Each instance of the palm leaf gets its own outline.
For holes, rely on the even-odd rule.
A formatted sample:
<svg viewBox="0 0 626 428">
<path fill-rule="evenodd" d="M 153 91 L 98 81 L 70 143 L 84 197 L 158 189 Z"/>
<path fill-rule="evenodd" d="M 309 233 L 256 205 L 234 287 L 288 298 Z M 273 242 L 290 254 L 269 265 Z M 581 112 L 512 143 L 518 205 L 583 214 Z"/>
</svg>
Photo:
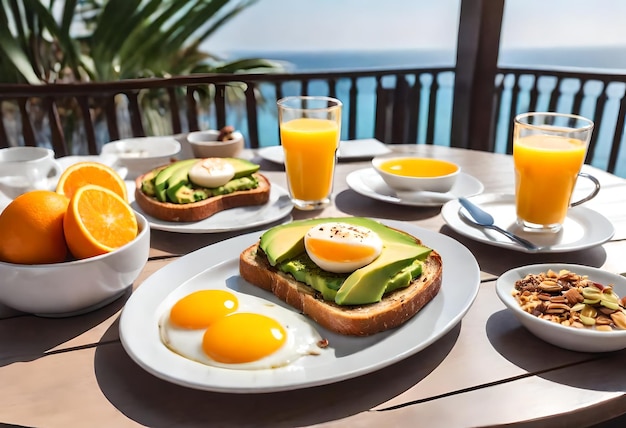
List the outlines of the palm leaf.
<svg viewBox="0 0 626 428">
<path fill-rule="evenodd" d="M 8 79 L 12 76 L 16 76 L 18 80 L 25 79 L 28 83 L 33 84 L 41 83 L 41 80 L 33 68 L 31 59 L 26 53 L 23 44 L 16 40 L 10 30 L 10 22 L 4 4 L 0 11 L 0 51 L 2 54 L 0 57 L 0 63 L 2 71 L 2 79 Z M 18 27 L 23 31 L 23 27 L 14 24 Z"/>
<path fill-rule="evenodd" d="M 116 76 L 115 68 L 117 64 L 116 59 L 117 54 L 133 29 L 140 23 L 140 17 L 136 12 L 142 0 L 109 0 L 101 11 L 97 20 L 97 25 L 90 42 L 91 48 L 90 53 L 94 61 L 95 70 L 99 79 L 104 80 L 115 80 Z"/>
<path fill-rule="evenodd" d="M 78 49 L 69 32 L 69 25 L 66 29 L 66 32 L 59 26 L 50 10 L 48 10 L 42 2 L 38 0 L 23 0 L 25 8 L 35 14 L 43 26 L 59 44 L 63 52 L 63 61 L 62 66 L 68 65 L 73 72 L 76 78 L 78 78 L 80 65 Z M 75 8 L 75 0 L 69 0 L 65 7 Z M 64 11 L 64 15 L 70 12 Z"/>
</svg>

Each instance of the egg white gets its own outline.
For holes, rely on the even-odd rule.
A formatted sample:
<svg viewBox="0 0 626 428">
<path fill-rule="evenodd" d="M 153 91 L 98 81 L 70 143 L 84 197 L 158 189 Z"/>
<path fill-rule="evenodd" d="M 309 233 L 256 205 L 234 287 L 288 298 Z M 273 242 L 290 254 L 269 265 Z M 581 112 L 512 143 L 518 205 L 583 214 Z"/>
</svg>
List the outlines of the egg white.
<svg viewBox="0 0 626 428">
<path fill-rule="evenodd" d="M 367 265 L 376 259 L 382 251 L 383 245 L 381 238 L 375 232 L 368 228 L 350 224 L 338 222 L 330 222 L 316 225 L 311 228 L 305 235 L 304 241 L 306 252 L 314 263 L 322 269 L 329 272 L 340 273 L 348 273 Z M 358 259 L 354 259 L 350 261 L 344 260 L 340 260 L 340 255 L 336 255 L 336 259 L 329 258 L 315 252 L 310 243 L 312 239 L 332 242 L 343 246 L 366 247 L 372 250 L 371 254 Z"/>
<path fill-rule="evenodd" d="M 271 369 L 285 366 L 306 355 L 318 355 L 326 350 L 318 345 L 322 340 L 321 336 L 309 323 L 304 316 L 257 297 L 231 291 L 239 301 L 239 308 L 237 312 L 250 312 L 268 316 L 279 322 L 286 331 L 286 340 L 282 347 L 275 352 L 258 360 L 246 363 L 236 364 L 228 364 L 215 361 L 206 355 L 202 348 L 202 342 L 205 329 L 184 329 L 172 324 L 169 317 L 169 308 L 163 315 L 159 324 L 159 329 L 162 342 L 172 351 L 188 359 L 205 365 L 223 368 L 242 370 L 252 370 Z"/>
<path fill-rule="evenodd" d="M 225 184 L 233 178 L 235 174 L 235 169 L 231 163 L 221 158 L 206 158 L 194 164 L 189 171 L 189 178 L 191 182 L 199 186 L 209 188 L 213 188 L 221 186 Z"/>
</svg>

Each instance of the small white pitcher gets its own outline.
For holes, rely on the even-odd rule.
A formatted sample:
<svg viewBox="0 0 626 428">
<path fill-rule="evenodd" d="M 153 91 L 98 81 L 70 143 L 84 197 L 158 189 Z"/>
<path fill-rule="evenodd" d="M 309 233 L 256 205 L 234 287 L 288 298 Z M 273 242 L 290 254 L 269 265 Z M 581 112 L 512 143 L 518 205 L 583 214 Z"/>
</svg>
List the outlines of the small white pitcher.
<svg viewBox="0 0 626 428">
<path fill-rule="evenodd" d="M 62 172 L 62 167 L 54 158 L 54 152 L 49 149 L 41 147 L 11 147 L 0 149 L 0 191 L 8 197 L 12 199 L 30 190 L 43 189 L 49 190 L 53 181 L 59 177 Z"/>
</svg>

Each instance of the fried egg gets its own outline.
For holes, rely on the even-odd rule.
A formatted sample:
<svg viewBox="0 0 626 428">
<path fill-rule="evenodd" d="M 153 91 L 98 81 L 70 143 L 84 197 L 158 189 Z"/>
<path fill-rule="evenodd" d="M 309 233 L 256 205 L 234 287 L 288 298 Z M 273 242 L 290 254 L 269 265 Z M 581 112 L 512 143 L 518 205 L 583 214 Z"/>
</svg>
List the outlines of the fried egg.
<svg viewBox="0 0 626 428">
<path fill-rule="evenodd" d="M 199 186 L 209 188 L 213 188 L 221 186 L 225 184 L 233 178 L 235 174 L 235 169 L 231 163 L 222 158 L 207 158 L 194 164 L 189 171 L 189 178 L 191 182 Z"/>
<path fill-rule="evenodd" d="M 172 351 L 186 358 L 206 365 L 224 368 L 247 370 L 270 369 L 285 366 L 306 355 L 318 355 L 324 351 L 322 337 L 309 323 L 304 316 L 257 297 L 225 290 L 200 290 L 192 293 L 177 301 L 162 317 L 159 325 L 161 340 Z"/>
<path fill-rule="evenodd" d="M 340 273 L 352 272 L 374 261 L 381 253 L 383 246 L 381 238 L 369 228 L 340 222 L 318 224 L 305 233 L 304 241 L 306 252 L 314 263 L 322 269 L 329 272 Z"/>
</svg>

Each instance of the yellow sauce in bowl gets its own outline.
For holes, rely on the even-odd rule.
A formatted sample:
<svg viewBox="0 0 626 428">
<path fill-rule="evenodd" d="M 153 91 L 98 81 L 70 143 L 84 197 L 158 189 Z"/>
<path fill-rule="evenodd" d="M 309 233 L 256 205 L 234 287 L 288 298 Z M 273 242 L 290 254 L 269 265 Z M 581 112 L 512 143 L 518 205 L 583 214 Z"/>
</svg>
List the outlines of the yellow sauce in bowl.
<svg viewBox="0 0 626 428">
<path fill-rule="evenodd" d="M 458 166 L 450 162 L 436 159 L 426 158 L 413 158 L 407 157 L 388 160 L 381 163 L 378 168 L 383 171 L 392 174 L 407 177 L 425 178 L 430 177 L 440 177 L 452 174 L 458 171 Z"/>
</svg>

